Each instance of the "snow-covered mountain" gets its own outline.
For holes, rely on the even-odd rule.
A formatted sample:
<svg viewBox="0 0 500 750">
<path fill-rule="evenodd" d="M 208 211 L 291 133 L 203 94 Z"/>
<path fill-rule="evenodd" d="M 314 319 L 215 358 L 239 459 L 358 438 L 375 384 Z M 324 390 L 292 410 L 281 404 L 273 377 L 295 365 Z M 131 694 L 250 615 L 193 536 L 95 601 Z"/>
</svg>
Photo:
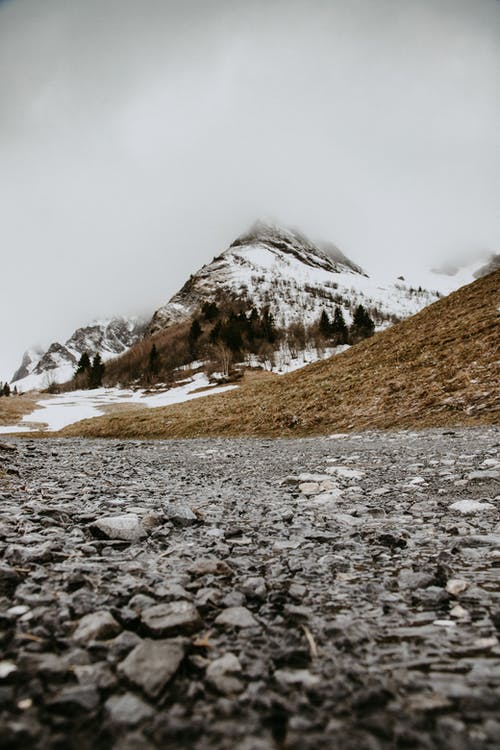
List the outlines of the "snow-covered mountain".
<svg viewBox="0 0 500 750">
<path fill-rule="evenodd" d="M 249 232 L 241 236 L 227 249 L 189 278 L 180 291 L 155 312 L 149 326 L 149 332 L 154 333 L 170 325 L 187 319 L 197 311 L 202 303 L 219 299 L 225 294 L 240 298 L 248 298 L 250 305 L 259 308 L 268 306 L 278 325 L 282 327 L 299 320 L 308 325 L 317 320 L 323 308 L 332 315 L 336 305 L 340 305 L 348 324 L 352 319 L 352 311 L 361 303 L 368 309 L 379 327 L 415 313 L 438 298 L 438 291 L 415 287 L 401 278 L 389 283 L 377 282 L 333 245 L 313 242 L 297 231 L 258 222 Z"/>
<path fill-rule="evenodd" d="M 82 353 L 87 352 L 91 357 L 99 352 L 104 362 L 124 352 L 142 337 L 146 327 L 144 321 L 137 318 L 116 317 L 112 319 L 94 322 L 89 326 L 78 328 L 64 344 L 53 342 L 46 351 L 34 348 L 25 352 L 20 366 L 14 374 L 11 383 L 22 392 L 34 389 L 46 388 L 52 383 L 61 383 L 69 380 Z"/>
<path fill-rule="evenodd" d="M 104 361 L 121 354 L 142 338 L 145 333 L 155 333 L 173 324 L 187 320 L 197 313 L 204 302 L 219 302 L 227 298 L 247 299 L 248 307 L 269 308 L 277 325 L 282 328 L 297 320 L 307 325 L 316 322 L 324 309 L 332 316 L 337 305 L 342 308 L 346 322 L 351 323 L 354 309 L 361 303 L 369 312 L 379 329 L 415 313 L 441 296 L 449 293 L 498 265 L 499 256 L 484 257 L 474 264 L 459 268 L 447 268 L 427 272 L 417 279 L 399 277 L 388 281 L 372 278 L 358 265 L 345 256 L 335 245 L 311 241 L 299 231 L 259 222 L 223 252 L 190 277 L 179 292 L 156 311 L 147 325 L 137 318 L 118 318 L 97 322 L 79 329 L 63 344 L 55 342 L 46 351 L 31 349 L 27 351 L 11 382 L 21 391 L 44 388 L 70 379 L 80 356 L 85 350 L 91 356 L 98 352 Z"/>
</svg>

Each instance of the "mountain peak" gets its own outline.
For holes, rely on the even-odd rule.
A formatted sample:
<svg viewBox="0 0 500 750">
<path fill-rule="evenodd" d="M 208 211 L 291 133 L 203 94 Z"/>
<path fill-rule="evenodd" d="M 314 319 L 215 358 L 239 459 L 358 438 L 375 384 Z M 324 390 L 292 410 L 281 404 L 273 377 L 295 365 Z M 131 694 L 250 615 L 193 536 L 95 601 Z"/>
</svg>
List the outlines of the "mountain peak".
<svg viewBox="0 0 500 750">
<path fill-rule="evenodd" d="M 393 286 L 382 288 L 357 265 L 351 261 L 333 244 L 311 241 L 300 230 L 258 220 L 250 229 L 241 235 L 225 250 L 189 278 L 180 291 L 155 312 L 148 329 L 150 333 L 155 333 L 173 324 L 185 321 L 197 314 L 204 302 L 219 302 L 225 298 L 242 300 L 250 308 L 268 308 L 278 326 L 284 329 L 294 322 L 307 326 L 313 324 L 324 310 L 332 317 L 338 305 L 342 308 L 345 319 L 349 322 L 356 306 L 362 304 L 369 310 L 379 326 L 407 316 L 436 299 L 436 295 Z"/>
<path fill-rule="evenodd" d="M 300 229 L 287 227 L 267 221 L 257 220 L 248 231 L 239 236 L 231 245 L 227 252 L 234 248 L 254 246 L 264 246 L 293 256 L 305 264 L 335 272 L 352 272 L 366 275 L 362 268 L 346 257 L 333 243 L 311 241 Z"/>
</svg>

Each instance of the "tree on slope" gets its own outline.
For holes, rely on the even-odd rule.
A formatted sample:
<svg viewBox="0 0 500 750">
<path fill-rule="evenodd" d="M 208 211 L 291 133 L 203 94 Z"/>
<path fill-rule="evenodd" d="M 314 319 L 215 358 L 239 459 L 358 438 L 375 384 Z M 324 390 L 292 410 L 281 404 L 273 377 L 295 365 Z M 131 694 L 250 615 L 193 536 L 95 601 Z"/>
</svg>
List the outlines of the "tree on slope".
<svg viewBox="0 0 500 750">
<path fill-rule="evenodd" d="M 85 373 L 90 370 L 91 364 L 90 358 L 87 352 L 83 352 L 78 362 L 74 375 L 76 377 Z"/>
<path fill-rule="evenodd" d="M 353 322 L 349 330 L 349 335 L 350 343 L 356 343 L 373 335 L 375 327 L 375 323 L 374 322 L 364 307 L 360 303 L 354 311 Z"/>
<path fill-rule="evenodd" d="M 92 363 L 88 376 L 88 385 L 89 389 L 93 389 L 98 388 L 102 386 L 102 381 L 105 369 L 105 366 L 103 362 L 99 353 L 94 356 Z"/>
<path fill-rule="evenodd" d="M 319 332 L 324 339 L 329 339 L 331 335 L 331 323 L 327 313 L 323 308 L 320 318 L 319 323 Z"/>
<path fill-rule="evenodd" d="M 219 310 L 215 302 L 205 302 L 202 306 L 202 312 L 204 316 L 206 321 L 210 322 L 214 322 L 217 318 L 219 314 Z"/>
<path fill-rule="evenodd" d="M 277 333 L 275 325 L 274 318 L 270 311 L 268 306 L 262 310 L 262 327 L 264 335 L 266 339 L 270 344 L 275 343 L 277 337 Z"/>
<path fill-rule="evenodd" d="M 341 308 L 336 305 L 333 321 L 331 325 L 331 334 L 335 344 L 339 345 L 348 344 L 348 329 Z"/>
<path fill-rule="evenodd" d="M 192 358 L 196 357 L 198 348 L 197 343 L 202 333 L 202 329 L 198 320 L 199 319 L 194 318 L 192 322 L 189 333 L 188 338 L 189 347 Z"/>
<path fill-rule="evenodd" d="M 148 366 L 149 374 L 153 376 L 157 376 L 159 371 L 159 353 L 154 342 L 149 353 Z"/>
</svg>

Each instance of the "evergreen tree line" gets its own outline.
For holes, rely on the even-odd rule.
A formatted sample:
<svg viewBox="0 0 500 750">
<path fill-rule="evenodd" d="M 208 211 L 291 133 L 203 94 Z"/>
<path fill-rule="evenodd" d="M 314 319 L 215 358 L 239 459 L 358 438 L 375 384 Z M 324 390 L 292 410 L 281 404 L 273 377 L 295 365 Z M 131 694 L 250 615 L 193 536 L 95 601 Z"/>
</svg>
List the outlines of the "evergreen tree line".
<svg viewBox="0 0 500 750">
<path fill-rule="evenodd" d="M 353 321 L 350 327 L 347 326 L 341 309 L 337 306 L 335 309 L 332 321 L 325 310 L 322 311 L 318 326 L 319 332 L 322 337 L 335 345 L 348 344 L 353 344 L 358 342 L 373 335 L 375 327 L 375 323 L 363 305 L 360 304 L 355 308 L 353 316 Z"/>
<path fill-rule="evenodd" d="M 259 312 L 255 307 L 249 309 L 244 300 L 226 299 L 218 303 L 214 301 L 203 304 L 198 315 L 193 318 L 183 342 L 176 342 L 177 360 L 174 364 L 172 350 L 166 350 L 153 342 L 148 354 L 147 367 L 143 377 L 147 383 L 157 379 L 172 380 L 172 367 L 181 367 L 199 358 L 206 361 L 223 360 L 220 370 L 227 370 L 229 362 L 242 361 L 246 354 L 260 355 L 264 348 L 271 347 L 278 341 L 280 334 L 268 307 Z"/>
<path fill-rule="evenodd" d="M 0 380 L 0 397 L 8 397 L 12 395 L 17 395 L 17 389 L 16 385 L 12 390 L 8 382 L 2 383 Z"/>
<path fill-rule="evenodd" d="M 331 345 L 352 344 L 373 335 L 375 323 L 361 304 L 355 309 L 351 326 L 347 326 L 340 306 L 335 308 L 333 318 L 324 310 L 316 324 L 307 328 L 301 323 L 294 323 L 285 330 L 278 329 L 268 307 L 260 311 L 254 307 L 246 310 L 228 304 L 219 306 L 216 302 L 204 302 L 199 314 L 193 318 L 181 351 L 184 358 L 176 364 L 179 367 L 199 358 L 207 361 L 216 360 L 220 366 L 215 368 L 220 371 L 227 371 L 231 362 L 243 361 L 247 354 L 257 355 L 263 361 L 273 361 L 274 353 L 280 341 L 285 340 L 295 352 L 306 348 L 308 341 L 323 342 Z M 149 351 L 144 379 L 149 382 L 172 375 L 169 369 L 168 352 L 159 349 L 154 341 Z"/>
<path fill-rule="evenodd" d="M 220 310 L 215 302 L 205 302 L 202 307 L 200 319 L 197 317 L 193 319 L 189 333 L 189 348 L 193 357 L 198 356 L 203 348 L 202 344 L 209 344 L 213 345 L 221 343 L 229 349 L 236 358 L 240 357 L 243 352 L 257 353 L 264 343 L 274 344 L 277 340 L 278 334 L 273 317 L 267 307 L 260 312 L 254 307 L 247 311 L 242 310 L 238 312 L 232 309 L 227 314 Z M 208 323 L 206 330 L 201 326 Z"/>
<path fill-rule="evenodd" d="M 74 376 L 79 386 L 84 388 L 93 389 L 101 387 L 105 370 L 105 366 L 99 353 L 95 354 L 92 361 L 87 352 L 83 352 L 75 370 Z"/>
</svg>

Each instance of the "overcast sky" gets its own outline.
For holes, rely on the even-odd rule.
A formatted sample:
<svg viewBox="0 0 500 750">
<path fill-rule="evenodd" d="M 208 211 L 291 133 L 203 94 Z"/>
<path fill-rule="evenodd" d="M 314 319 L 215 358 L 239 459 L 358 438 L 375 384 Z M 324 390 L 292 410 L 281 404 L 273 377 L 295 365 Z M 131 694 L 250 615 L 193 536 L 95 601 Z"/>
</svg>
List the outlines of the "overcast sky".
<svg viewBox="0 0 500 750">
<path fill-rule="evenodd" d="M 378 267 L 394 275 L 433 265 L 442 259 L 500 247 L 500 2 L 494 0 L 11 0 L 0 2 L 0 379 L 9 378 L 27 346 L 67 338 L 74 328 L 100 316 L 152 311 L 175 292 L 189 274 L 222 250 L 259 216 L 298 227 L 314 238 L 330 240 L 368 270 Z"/>
</svg>

